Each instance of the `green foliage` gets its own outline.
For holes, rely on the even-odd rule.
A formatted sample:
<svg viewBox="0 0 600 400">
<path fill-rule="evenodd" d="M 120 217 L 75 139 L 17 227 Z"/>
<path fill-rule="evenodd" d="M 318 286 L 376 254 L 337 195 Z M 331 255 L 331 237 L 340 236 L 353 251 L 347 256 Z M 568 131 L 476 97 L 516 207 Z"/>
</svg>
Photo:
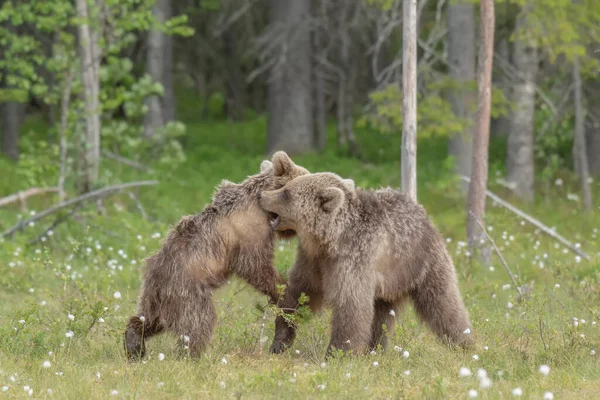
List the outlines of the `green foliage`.
<svg viewBox="0 0 600 400">
<path fill-rule="evenodd" d="M 51 388 L 54 398 L 108 398 L 113 391 L 125 398 L 198 398 L 242 397 L 251 399 L 274 398 L 466 398 L 469 390 L 475 388 L 481 398 L 508 398 L 515 387 L 523 388 L 523 398 L 541 398 L 546 391 L 554 392 L 556 398 L 594 397 L 600 388 L 597 350 L 600 338 L 596 322 L 600 320 L 600 276 L 597 257 L 587 264 L 546 236 L 502 208 L 488 206 L 486 218 L 492 236 L 519 282 L 536 282 L 530 295 L 521 301 L 510 280 L 497 258 L 491 258 L 494 271 L 472 262 L 464 250 L 465 222 L 464 200 L 456 186 L 446 181 L 450 162 L 445 157 L 447 137 L 418 138 L 419 199 L 443 235 L 456 266 L 461 291 L 472 321 L 478 345 L 466 353 L 440 344 L 409 306 L 396 314 L 397 328 L 389 338 L 390 348 L 369 356 L 324 358 L 330 335 L 330 311 L 306 318 L 299 312 L 297 338 L 286 354 L 275 356 L 267 353 L 273 337 L 275 310 L 253 306 L 266 303 L 266 298 L 235 277 L 214 296 L 219 321 L 210 350 L 198 360 L 187 360 L 180 355 L 175 336 L 161 335 L 148 341 L 146 363 L 128 363 L 124 357 L 122 336 L 126 321 L 133 311 L 139 292 L 142 260 L 160 247 L 163 236 L 181 215 L 199 211 L 208 202 L 215 185 L 223 178 L 237 181 L 257 171 L 264 156 L 265 119 L 242 124 L 188 122 L 187 159 L 174 170 L 166 170 L 154 163 L 160 186 L 141 189 L 137 194 L 151 220 L 143 218 L 134 202 L 124 193 L 103 200 L 108 215 L 100 217 L 93 205 L 81 209 L 76 220 L 68 220 L 44 235 L 53 218 L 37 222 L 12 238 L 0 242 L 0 352 L 0 387 L 7 386 L 6 397 L 25 397 L 24 385 L 33 389 L 33 397 L 44 397 Z M 362 127 L 356 131 L 368 161 L 339 156 L 332 150 L 293 158 L 312 171 L 334 171 L 366 187 L 399 186 L 399 135 L 379 135 Z M 578 182 L 565 180 L 565 187 L 552 187 L 548 200 L 525 208 L 593 255 L 600 249 L 600 216 L 575 213 L 566 191 Z M 281 242 L 275 246 L 276 266 L 284 274 L 294 260 L 295 242 Z M 483 367 L 492 381 L 491 389 L 480 389 L 477 377 L 459 378 L 459 369 L 466 366 L 474 373 Z M 125 180 L 144 179 L 148 175 L 112 164 L 105 167 Z M 17 221 L 18 208 L 0 208 L 0 231 Z M 12 193 L 20 188 L 11 168 L 0 184 L 3 193 Z M 542 363 L 552 367 L 548 378 L 537 372 Z M 29 202 L 31 211 L 45 206 L 44 200 Z M 496 164 L 502 156 L 493 150 L 490 165 Z M 336 140 L 333 125 L 328 139 Z M 29 131 L 42 131 L 29 123 Z M 42 235 L 46 240 L 29 243 Z M 492 150 L 500 144 L 492 138 Z"/>
</svg>

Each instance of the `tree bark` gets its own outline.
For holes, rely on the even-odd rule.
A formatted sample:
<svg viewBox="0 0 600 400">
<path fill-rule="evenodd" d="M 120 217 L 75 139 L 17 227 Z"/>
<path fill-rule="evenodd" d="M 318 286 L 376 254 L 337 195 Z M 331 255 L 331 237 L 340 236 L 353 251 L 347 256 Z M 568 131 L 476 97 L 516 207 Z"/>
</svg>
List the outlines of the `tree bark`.
<svg viewBox="0 0 600 400">
<path fill-rule="evenodd" d="M 588 104 L 586 116 L 585 131 L 586 129 L 586 142 L 589 170 L 592 175 L 600 176 L 600 81 L 595 76 L 594 78 L 587 80 L 584 86 L 585 88 L 585 96 Z"/>
<path fill-rule="evenodd" d="M 312 80 L 313 84 L 312 88 L 314 101 L 313 109 L 314 127 L 314 145 L 317 150 L 322 150 L 325 148 L 327 139 L 326 131 L 327 117 L 327 113 L 325 101 L 325 83 L 323 67 L 320 62 L 313 58 L 312 69 L 313 78 Z M 324 51 L 322 47 L 322 39 L 318 30 L 312 31 L 312 39 L 313 53 L 322 55 L 324 57 Z M 312 3 L 314 9 L 315 2 Z"/>
<path fill-rule="evenodd" d="M 24 104 L 16 102 L 7 102 L 0 105 L 2 111 L 0 133 L 0 149 L 5 156 L 14 161 L 19 161 L 19 132 L 23 121 L 24 113 Z"/>
<path fill-rule="evenodd" d="M 100 54 L 98 44 L 98 35 L 90 26 L 88 22 L 89 18 L 88 6 L 86 0 L 77 0 L 77 15 L 85 21 L 78 27 L 80 52 L 85 108 L 86 141 L 85 146 L 85 169 L 82 189 L 86 192 L 92 189 L 98 179 L 100 156 L 100 133 L 101 129 L 99 103 L 99 68 Z"/>
<path fill-rule="evenodd" d="M 227 113 L 232 119 L 238 121 L 243 119 L 245 110 L 246 102 L 245 80 L 241 68 L 242 61 L 240 57 L 241 50 L 238 45 L 237 38 L 238 34 L 231 27 L 223 33 L 224 51 L 226 59 L 226 74 L 227 78 L 226 82 L 227 96 Z"/>
<path fill-rule="evenodd" d="M 416 0 L 403 0 L 403 44 L 402 101 L 403 128 L 402 133 L 401 176 L 401 188 L 404 193 L 413 200 L 417 202 L 417 186 L 416 155 L 417 145 L 416 141 L 417 127 L 417 55 L 416 51 L 417 39 L 417 26 Z"/>
<path fill-rule="evenodd" d="M 144 137 L 153 137 L 158 129 L 164 126 L 167 121 L 163 105 L 165 96 L 167 92 L 165 85 L 166 68 L 165 61 L 165 53 L 167 49 L 167 36 L 162 31 L 153 29 L 148 32 L 148 43 L 146 57 L 146 68 L 153 81 L 159 83 L 163 86 L 164 92 L 162 97 L 155 95 L 147 97 L 145 101 L 148 111 L 144 117 Z M 164 24 L 167 19 L 167 15 L 170 4 L 170 0 L 157 0 L 152 9 L 152 14 L 159 24 Z"/>
<path fill-rule="evenodd" d="M 508 136 L 510 129 L 511 122 L 510 121 L 509 115 L 502 115 L 492 120 L 491 131 L 491 135 L 499 137 L 503 137 Z M 499 74 L 497 80 L 493 85 L 498 88 L 501 89 L 506 99 L 511 99 L 511 83 L 505 74 Z M 496 53 L 504 60 L 510 61 L 511 57 L 510 52 L 510 45 L 508 39 L 503 38 L 498 42 L 498 46 Z"/>
<path fill-rule="evenodd" d="M 482 235 L 481 229 L 477 224 L 477 219 L 483 223 L 485 211 L 488 170 L 488 159 L 491 101 L 491 86 L 494 46 L 494 0 L 481 0 L 480 5 L 481 10 L 480 29 L 480 48 L 478 82 L 478 107 L 476 121 L 476 129 L 473 139 L 472 172 L 472 178 L 469 185 L 467 223 L 467 235 L 470 248 L 476 246 Z"/>
<path fill-rule="evenodd" d="M 271 70 L 270 82 L 268 90 L 268 106 L 269 114 L 268 119 L 267 150 L 269 154 L 281 149 L 291 154 L 298 154 L 314 149 L 311 80 L 311 42 L 309 22 L 310 12 L 310 0 L 271 0 L 272 24 L 281 27 L 285 33 L 285 37 L 281 39 L 285 42 L 280 48 L 284 54 L 280 56 L 284 61 L 275 65 Z"/>
<path fill-rule="evenodd" d="M 514 83 L 511 93 L 514 107 L 511 119 L 511 127 L 508 140 L 507 169 L 507 179 L 516 196 L 527 202 L 533 202 L 534 198 L 534 120 L 536 93 L 535 88 L 538 69 L 538 51 L 534 43 L 526 39 L 521 39 L 514 43 L 513 61 L 515 69 L 520 75 L 519 80 Z M 524 10 L 518 18 L 516 30 L 520 31 L 527 23 L 527 14 Z"/>
<path fill-rule="evenodd" d="M 589 175 L 585 131 L 585 109 L 584 111 L 581 77 L 579 65 L 579 60 L 576 56 L 573 63 L 572 73 L 574 84 L 574 100 L 575 122 L 574 147 L 573 151 L 577 174 L 579 177 L 582 191 L 584 207 L 586 211 L 591 211 L 592 207 L 592 198 L 589 181 L 588 182 Z"/>
<path fill-rule="evenodd" d="M 476 80 L 476 57 L 474 8 L 472 2 L 453 2 L 449 3 L 447 16 L 448 28 L 448 48 L 449 70 L 450 77 L 455 81 L 456 87 L 451 94 L 452 111 L 458 117 L 465 120 L 466 124 L 464 131 L 451 138 L 449 145 L 449 154 L 457 158 L 456 172 L 461 175 L 471 176 L 472 146 L 474 123 L 475 92 L 469 89 L 468 85 Z M 461 187 L 466 195 L 469 186 L 463 183 Z"/>
<path fill-rule="evenodd" d="M 163 105 L 165 122 L 168 122 L 176 120 L 176 99 L 174 91 L 174 79 L 173 75 L 174 69 L 174 56 L 173 52 L 174 44 L 173 36 L 169 35 L 164 35 L 165 46 L 164 59 L 164 67 L 163 84 L 164 90 Z M 168 0 L 164 6 L 164 11 L 165 19 L 168 20 L 173 16 L 172 5 L 171 0 Z"/>
</svg>

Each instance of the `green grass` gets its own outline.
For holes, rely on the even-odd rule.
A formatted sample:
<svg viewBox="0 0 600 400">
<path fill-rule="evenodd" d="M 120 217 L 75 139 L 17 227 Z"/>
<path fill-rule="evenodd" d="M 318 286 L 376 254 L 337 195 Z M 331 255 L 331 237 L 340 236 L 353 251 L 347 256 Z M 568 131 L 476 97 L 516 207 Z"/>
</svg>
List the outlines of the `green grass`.
<svg viewBox="0 0 600 400">
<path fill-rule="evenodd" d="M 548 188 L 535 204 L 523 208 L 556 229 L 595 257 L 592 262 L 580 261 L 542 233 L 506 211 L 488 203 L 487 222 L 512 271 L 525 283 L 535 282 L 530 298 L 519 302 L 508 275 L 495 254 L 492 259 L 493 271 L 469 260 L 461 243 L 465 235 L 465 204 L 445 162 L 447 143 L 442 137 L 419 140 L 419 197 L 447 241 L 455 262 L 463 296 L 473 322 L 478 347 L 468 352 L 449 349 L 438 342 L 416 319 L 410 307 L 397 317 L 398 326 L 388 351 L 360 357 L 333 359 L 322 364 L 328 340 L 328 312 L 313 317 L 300 327 L 295 345 L 285 355 L 273 356 L 267 353 L 273 334 L 273 314 L 266 315 L 261 353 L 262 314 L 255 305 L 267 300 L 237 278 L 217 292 L 219 324 L 211 350 L 199 360 L 177 359 L 176 340 L 166 334 L 148 342 L 149 357 L 142 363 L 127 363 L 120 338 L 128 316 L 134 311 L 140 282 L 139 268 L 143 259 L 159 247 L 161 238 L 181 215 L 200 211 L 208 201 L 215 185 L 222 179 L 237 181 L 256 172 L 263 157 L 266 124 L 264 118 L 246 123 L 190 122 L 185 143 L 188 161 L 174 171 L 158 170 L 149 176 L 107 160 L 103 167 L 112 173 L 112 182 L 148 178 L 160 179 L 160 185 L 136 191 L 150 218 L 143 219 L 137 206 L 124 194 L 105 200 L 106 216 L 99 216 L 93 207 L 81 211 L 78 220 L 59 225 L 46 240 L 31 244 L 53 220 L 42 221 L 0 245 L 0 387 L 9 387 L 0 398 L 27 398 L 26 386 L 33 390 L 32 398 L 92 399 L 119 398 L 239 398 L 250 399 L 275 398 L 430 398 L 467 399 L 469 389 L 476 389 L 480 398 L 507 398 L 517 386 L 523 389 L 523 398 L 541 399 L 546 391 L 553 392 L 556 399 L 595 398 L 600 390 L 600 362 L 590 351 L 600 349 L 600 313 L 598 211 L 586 216 L 580 210 L 580 204 L 567 199 L 567 193 L 577 193 L 576 181 L 564 174 L 565 185 Z M 327 152 L 293 158 L 311 171 L 334 171 L 364 187 L 399 186 L 399 136 L 382 136 L 362 129 L 358 133 L 364 161 L 357 161 L 335 150 L 333 135 Z M 1 160 L 0 196 L 26 187 L 10 164 Z M 293 263 L 295 243 L 277 244 L 276 264 L 283 272 Z M 0 230 L 12 226 L 20 212 L 17 207 L 0 209 Z M 480 390 L 477 369 L 484 368 L 493 382 L 490 388 Z M 29 207 L 38 211 L 52 204 L 52 197 L 31 200 Z M 493 144 L 490 165 L 502 165 L 503 154 Z M 495 181 L 497 170 L 490 170 L 492 189 L 503 196 L 511 198 Z M 552 368 L 546 378 L 537 371 L 542 363 Z M 460 378 L 460 367 L 468 367 L 474 376 Z M 407 359 L 392 347 L 398 346 L 411 353 Z M 595 195 L 600 196 L 598 184 L 594 183 Z M 574 327 L 574 316 L 581 322 Z"/>
</svg>

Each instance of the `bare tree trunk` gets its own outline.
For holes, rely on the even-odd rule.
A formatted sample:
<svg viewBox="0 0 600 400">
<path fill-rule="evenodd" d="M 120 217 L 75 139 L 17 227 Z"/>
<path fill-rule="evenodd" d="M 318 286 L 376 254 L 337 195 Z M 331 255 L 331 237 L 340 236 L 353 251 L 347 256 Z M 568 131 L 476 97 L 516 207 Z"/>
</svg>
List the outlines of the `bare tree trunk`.
<svg viewBox="0 0 600 400">
<path fill-rule="evenodd" d="M 532 202 L 534 198 L 534 120 L 536 93 L 535 88 L 538 69 L 538 51 L 534 44 L 525 39 L 514 42 L 513 62 L 515 69 L 520 74 L 519 81 L 514 83 L 512 90 L 512 100 L 514 104 L 514 109 L 511 118 L 511 127 L 508 140 L 507 169 L 507 180 L 513 189 L 516 196 L 527 202 Z M 518 18 L 516 30 L 521 30 L 527 23 L 527 13 L 524 9 Z"/>
<path fill-rule="evenodd" d="M 494 48 L 494 0 L 481 0 L 480 5 L 481 10 L 480 29 L 480 48 L 478 82 L 478 105 L 476 130 L 473 139 L 472 176 L 469 186 L 468 199 L 467 230 L 468 243 L 471 248 L 477 246 L 482 234 L 481 229 L 477 223 L 477 219 L 483 223 L 485 211 L 488 170 L 488 161 L 489 139 L 491 104 L 491 85 Z"/>
<path fill-rule="evenodd" d="M 23 121 L 24 113 L 24 104 L 16 102 L 7 102 L 0 105 L 2 111 L 0 133 L 0 150 L 5 156 L 14 161 L 19 161 L 19 132 Z"/>
<path fill-rule="evenodd" d="M 286 42 L 281 46 L 282 56 L 285 61 L 272 68 L 268 93 L 268 104 L 269 112 L 268 121 L 267 150 L 269 154 L 279 150 L 283 150 L 291 154 L 298 154 L 314 149 L 311 80 L 311 44 L 309 20 L 310 16 L 310 0 L 272 0 L 271 5 L 273 25 L 284 28 L 285 36 L 282 40 Z"/>
<path fill-rule="evenodd" d="M 510 130 L 510 119 L 508 115 L 503 115 L 492 120 L 491 135 L 496 136 L 507 136 Z M 505 98 L 510 99 L 511 97 L 510 91 L 511 89 L 511 83 L 506 74 L 499 74 L 497 81 L 493 85 L 499 88 L 503 91 Z M 511 60 L 510 49 L 510 45 L 508 39 L 503 38 L 498 42 L 498 46 L 496 53 L 504 60 Z"/>
<path fill-rule="evenodd" d="M 468 84 L 476 80 L 476 59 L 474 7 L 472 2 L 449 2 L 447 18 L 448 22 L 448 46 L 449 74 L 456 83 L 457 87 L 453 91 L 451 95 L 452 112 L 458 117 L 465 120 L 467 125 L 464 131 L 450 139 L 449 154 L 457 158 L 456 172 L 461 175 L 471 176 L 472 144 L 474 121 L 475 92 L 469 89 Z M 469 186 L 464 182 L 461 187 L 465 195 Z"/>
<path fill-rule="evenodd" d="M 164 57 L 164 73 L 162 82 L 164 89 L 164 95 L 162 100 L 164 113 L 165 122 L 175 121 L 176 117 L 176 100 L 174 90 L 174 80 L 173 75 L 174 69 L 173 38 L 170 34 L 164 36 L 165 45 L 163 59 Z M 164 6 L 164 14 L 166 20 L 170 19 L 173 15 L 171 0 L 167 0 Z"/>
<path fill-rule="evenodd" d="M 98 179 L 100 156 L 100 131 L 101 129 L 99 109 L 99 68 L 100 54 L 98 46 L 98 34 L 89 26 L 89 17 L 88 6 L 86 0 L 77 0 L 77 15 L 85 21 L 79 27 L 79 40 L 83 86 L 84 92 L 86 130 L 85 157 L 85 168 L 83 186 L 83 190 L 87 192 L 92 189 Z"/>
<path fill-rule="evenodd" d="M 246 103 L 245 96 L 245 79 L 241 70 L 241 65 L 242 61 L 240 57 L 241 50 L 237 44 L 237 35 L 231 28 L 223 32 L 224 52 L 227 60 L 226 65 L 226 73 L 227 79 L 226 83 L 227 91 L 227 111 L 229 116 L 238 121 L 244 118 L 245 107 Z"/>
<path fill-rule="evenodd" d="M 153 81 L 162 84 L 165 91 L 165 96 L 167 88 L 165 87 L 166 65 L 167 37 L 162 31 L 153 29 L 149 31 L 147 39 L 147 70 Z M 164 96 L 153 95 L 148 97 L 145 101 L 148 111 L 144 119 L 144 136 L 151 137 L 155 135 L 157 130 L 164 126 L 167 121 L 165 109 L 163 106 Z M 168 19 L 168 13 L 170 9 L 170 0 L 157 0 L 152 9 L 153 15 L 161 25 Z"/>
<path fill-rule="evenodd" d="M 584 206 L 587 212 L 592 210 L 592 198 L 589 181 L 588 180 L 589 176 L 587 155 L 585 131 L 585 109 L 584 111 L 581 77 L 579 65 L 579 60 L 576 56 L 573 63 L 573 67 L 572 71 L 574 84 L 574 98 L 575 120 L 574 148 L 573 151 L 577 166 L 576 170 L 580 180 L 582 190 Z"/>
<path fill-rule="evenodd" d="M 325 83 L 323 67 L 320 62 L 316 61 L 313 57 L 312 69 L 313 79 L 313 98 L 315 99 L 313 111 L 314 125 L 314 145 L 317 150 L 322 150 L 325 148 L 327 139 L 326 127 L 327 121 L 327 112 L 325 102 Z M 322 39 L 318 30 L 317 30 L 312 33 L 312 40 L 313 52 L 324 57 L 324 51 L 322 47 Z M 313 2 L 313 9 L 315 9 L 315 2 Z"/>
<path fill-rule="evenodd" d="M 401 167 L 401 188 L 403 192 L 413 200 L 417 202 L 417 183 L 416 158 L 417 144 L 416 140 L 417 130 L 417 55 L 416 51 L 417 37 L 417 13 L 416 0 L 403 0 L 403 61 L 402 92 L 403 102 L 402 107 L 403 121 Z"/>
<path fill-rule="evenodd" d="M 595 77 L 585 82 L 585 96 L 588 104 L 585 123 L 587 151 L 589 170 L 592 175 L 600 176 L 600 81 Z"/>
</svg>

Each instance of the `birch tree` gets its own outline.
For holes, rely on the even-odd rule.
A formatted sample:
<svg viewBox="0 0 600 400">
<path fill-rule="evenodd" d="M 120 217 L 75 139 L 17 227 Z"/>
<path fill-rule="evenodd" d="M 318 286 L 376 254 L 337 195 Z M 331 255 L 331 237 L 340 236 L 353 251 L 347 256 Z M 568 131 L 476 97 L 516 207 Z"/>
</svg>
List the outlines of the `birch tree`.
<svg viewBox="0 0 600 400">
<path fill-rule="evenodd" d="M 403 27 L 402 102 L 403 127 L 402 132 L 401 171 L 401 188 L 403 192 L 413 200 L 417 201 L 416 160 L 417 108 L 417 55 L 416 51 L 417 41 L 417 13 L 416 0 L 403 0 Z"/>
<path fill-rule="evenodd" d="M 79 43 L 81 66 L 81 77 L 83 85 L 83 94 L 85 106 L 85 154 L 84 177 L 82 183 L 82 187 L 85 192 L 90 191 L 97 181 L 99 172 L 100 152 L 100 134 L 101 128 L 99 104 L 99 95 L 100 87 L 99 72 L 100 54 L 98 43 L 98 35 L 94 28 L 90 25 L 90 10 L 86 0 L 77 0 L 76 5 L 77 15 L 84 21 L 78 26 Z"/>
<path fill-rule="evenodd" d="M 478 105 L 476 121 L 476 128 L 473 139 L 472 175 L 469 186 L 468 199 L 467 234 L 470 247 L 474 247 L 481 237 L 481 232 L 476 220 L 483 221 L 485 210 L 488 170 L 488 159 L 491 101 L 491 86 L 494 45 L 494 0 L 481 0 L 480 5 L 481 12 L 480 25 L 479 65 L 478 78 Z"/>
</svg>

